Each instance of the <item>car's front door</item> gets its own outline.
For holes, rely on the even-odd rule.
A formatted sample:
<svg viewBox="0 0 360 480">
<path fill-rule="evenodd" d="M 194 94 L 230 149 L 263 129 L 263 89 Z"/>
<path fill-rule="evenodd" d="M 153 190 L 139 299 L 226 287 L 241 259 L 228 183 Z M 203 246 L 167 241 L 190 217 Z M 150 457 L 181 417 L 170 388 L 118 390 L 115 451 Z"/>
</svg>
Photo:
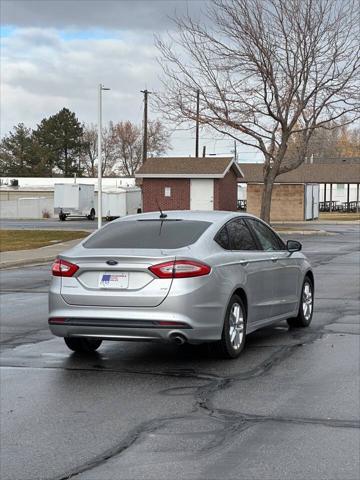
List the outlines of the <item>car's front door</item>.
<svg viewBox="0 0 360 480">
<path fill-rule="evenodd" d="M 269 253 L 272 263 L 272 276 L 274 284 L 274 291 L 273 316 L 275 317 L 294 313 L 297 306 L 299 295 L 298 291 L 300 270 L 297 260 L 291 256 L 282 240 L 264 223 L 259 220 L 250 217 L 245 220 L 247 222 L 256 236 L 264 252 Z"/>
</svg>

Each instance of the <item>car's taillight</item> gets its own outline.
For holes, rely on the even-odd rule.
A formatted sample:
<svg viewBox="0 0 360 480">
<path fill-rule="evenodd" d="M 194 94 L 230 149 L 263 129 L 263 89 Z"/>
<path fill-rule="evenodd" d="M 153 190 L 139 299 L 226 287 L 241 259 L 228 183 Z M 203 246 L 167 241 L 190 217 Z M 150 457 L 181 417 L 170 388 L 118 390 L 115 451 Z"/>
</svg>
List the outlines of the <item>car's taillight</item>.
<svg viewBox="0 0 360 480">
<path fill-rule="evenodd" d="M 185 278 L 202 276 L 210 274 L 211 267 L 203 263 L 195 261 L 185 260 L 177 260 L 163 263 L 149 267 L 149 270 L 155 275 L 160 278 Z"/>
<path fill-rule="evenodd" d="M 77 265 L 61 259 L 56 259 L 52 266 L 52 276 L 68 277 L 72 277 L 79 268 Z"/>
</svg>

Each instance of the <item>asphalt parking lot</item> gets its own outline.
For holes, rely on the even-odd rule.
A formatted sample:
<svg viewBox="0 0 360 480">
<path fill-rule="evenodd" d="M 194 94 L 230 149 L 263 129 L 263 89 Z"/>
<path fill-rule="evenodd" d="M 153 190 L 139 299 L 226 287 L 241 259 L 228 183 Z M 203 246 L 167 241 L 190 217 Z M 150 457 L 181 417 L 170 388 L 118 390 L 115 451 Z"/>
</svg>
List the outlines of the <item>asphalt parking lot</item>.
<svg viewBox="0 0 360 480">
<path fill-rule="evenodd" d="M 1 478 L 8 480 L 70 479 L 93 480 L 184 479 L 205 480 L 216 479 L 315 480 L 322 479 L 356 480 L 360 475 L 359 366 L 360 349 L 359 336 L 360 288 L 359 225 L 336 225 L 333 235 L 297 236 L 314 267 L 316 287 L 314 318 L 310 328 L 303 330 L 290 330 L 285 322 L 249 335 L 246 349 L 237 361 L 217 360 L 206 346 L 199 347 L 136 343 L 107 342 L 95 354 L 83 359 L 69 352 L 61 339 L 52 337 L 47 328 L 47 293 L 49 281 L 49 265 L 8 269 L 1 272 Z"/>
</svg>

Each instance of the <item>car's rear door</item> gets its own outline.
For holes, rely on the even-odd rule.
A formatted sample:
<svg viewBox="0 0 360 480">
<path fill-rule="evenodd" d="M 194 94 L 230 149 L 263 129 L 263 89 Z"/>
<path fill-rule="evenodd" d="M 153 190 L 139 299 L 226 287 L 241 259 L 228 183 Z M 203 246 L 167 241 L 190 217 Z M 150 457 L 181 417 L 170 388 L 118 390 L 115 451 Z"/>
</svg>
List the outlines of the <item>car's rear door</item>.
<svg viewBox="0 0 360 480">
<path fill-rule="evenodd" d="M 223 227 L 229 236 L 231 259 L 229 255 L 228 269 L 237 268 L 237 279 L 245 278 L 245 286 L 248 298 L 249 310 L 250 315 L 248 321 L 255 324 L 272 317 L 273 313 L 274 293 L 273 265 L 270 254 L 260 249 L 252 232 L 242 218 L 238 217 L 230 221 Z M 224 234 L 222 230 L 218 234 Z"/>
</svg>

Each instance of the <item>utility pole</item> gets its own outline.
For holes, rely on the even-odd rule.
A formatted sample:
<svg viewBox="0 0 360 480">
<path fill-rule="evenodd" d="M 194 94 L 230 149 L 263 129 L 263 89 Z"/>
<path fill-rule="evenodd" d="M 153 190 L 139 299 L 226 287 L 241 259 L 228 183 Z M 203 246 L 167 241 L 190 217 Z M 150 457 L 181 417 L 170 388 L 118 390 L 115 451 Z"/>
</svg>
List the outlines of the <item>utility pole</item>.
<svg viewBox="0 0 360 480">
<path fill-rule="evenodd" d="M 98 229 L 100 229 L 102 225 L 102 91 L 111 89 L 105 87 L 101 84 L 99 84 L 98 91 Z"/>
<path fill-rule="evenodd" d="M 234 152 L 235 162 L 237 162 L 237 143 L 235 139 L 234 141 Z"/>
<path fill-rule="evenodd" d="M 195 157 L 198 158 L 199 154 L 199 115 L 200 97 L 200 92 L 201 91 L 197 90 L 197 97 L 196 116 L 196 138 L 195 153 Z"/>
<path fill-rule="evenodd" d="M 143 136 L 143 153 L 142 158 L 143 164 L 144 164 L 147 158 L 147 143 L 148 137 L 147 133 L 148 113 L 148 95 L 152 93 L 145 89 L 146 90 L 140 92 L 144 94 L 144 115 Z"/>
</svg>

